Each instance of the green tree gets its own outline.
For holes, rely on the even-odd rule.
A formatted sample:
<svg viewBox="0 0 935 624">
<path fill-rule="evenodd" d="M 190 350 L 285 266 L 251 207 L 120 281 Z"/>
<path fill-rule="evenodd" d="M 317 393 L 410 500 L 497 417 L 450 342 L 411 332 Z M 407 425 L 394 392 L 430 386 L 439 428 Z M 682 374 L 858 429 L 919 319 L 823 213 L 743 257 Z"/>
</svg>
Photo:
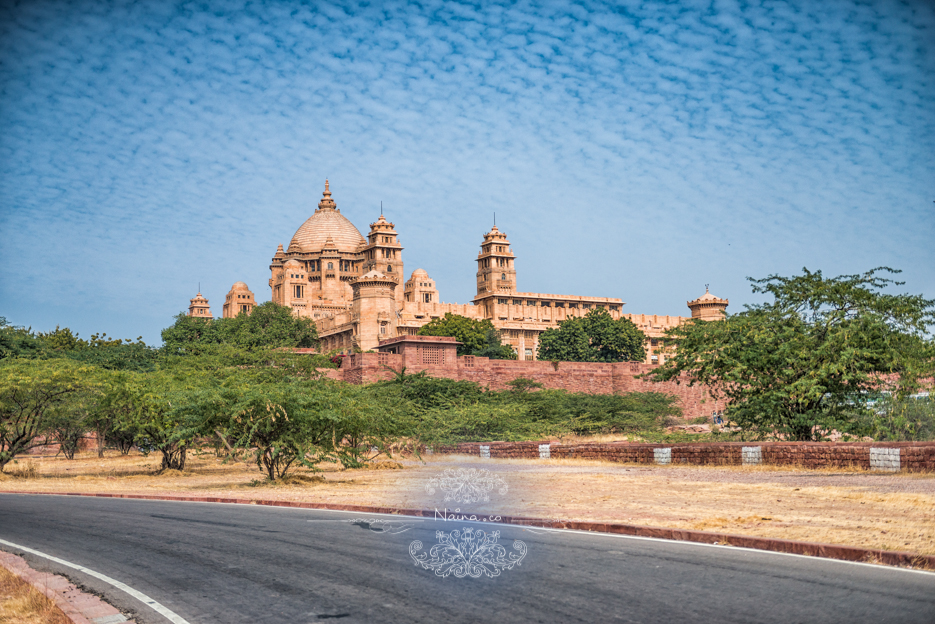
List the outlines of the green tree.
<svg viewBox="0 0 935 624">
<path fill-rule="evenodd" d="M 318 345 L 317 329 L 313 319 L 294 316 L 292 308 L 269 301 L 256 306 L 250 315 L 242 313 L 232 319 L 221 319 L 227 323 L 221 329 L 222 340 L 243 348 L 276 347 L 312 348 Z"/>
<path fill-rule="evenodd" d="M 165 350 L 170 353 L 189 353 L 193 351 L 198 351 L 198 347 L 213 344 L 218 344 L 222 342 L 219 335 L 220 324 L 224 319 L 215 320 L 193 317 L 180 312 L 175 318 L 173 325 L 161 331 L 161 337 L 163 341 Z"/>
<path fill-rule="evenodd" d="M 771 294 L 773 302 L 749 306 L 745 310 L 722 321 L 690 321 L 667 331 L 666 340 L 677 348 L 664 364 L 647 376 L 656 381 L 678 380 L 682 372 L 689 375 L 689 383 L 709 385 L 715 396 L 728 400 L 727 418 L 745 430 L 762 435 L 778 434 L 789 440 L 816 440 L 832 429 L 847 431 L 866 419 L 871 402 L 887 387 L 899 398 L 918 388 L 920 378 L 932 375 L 935 350 L 929 329 L 935 321 L 935 302 L 918 295 L 888 294 L 886 290 L 903 284 L 881 276 L 899 272 L 883 267 L 861 274 L 826 278 L 818 271 L 791 277 L 770 276 L 760 280 L 750 279 L 753 292 Z"/>
<path fill-rule="evenodd" d="M 435 318 L 419 329 L 418 335 L 455 337 L 462 344 L 458 346 L 458 355 L 474 355 L 486 357 L 493 359 L 516 359 L 516 354 L 510 346 L 502 344 L 500 335 L 489 319 L 471 319 L 463 316 L 450 313 L 446 313 L 443 318 Z"/>
<path fill-rule="evenodd" d="M 539 341 L 538 358 L 542 360 L 561 361 L 598 362 L 642 361 L 645 357 L 645 334 L 630 321 L 624 318 L 614 320 L 608 311 L 603 308 L 595 308 L 583 317 L 567 319 L 559 322 L 558 328 L 548 329 L 541 335 Z"/>
<path fill-rule="evenodd" d="M 5 317 L 0 317 L 0 360 L 19 357 L 36 357 L 42 352 L 43 346 L 41 340 L 35 336 L 31 330 L 25 328 L 10 325 Z"/>
<path fill-rule="evenodd" d="M 140 341 L 135 343 L 116 341 L 116 344 L 96 344 L 92 342 L 88 347 L 66 353 L 66 357 L 107 370 L 126 370 L 142 372 L 155 370 L 159 354 L 158 350 L 149 347 Z"/>
<path fill-rule="evenodd" d="M 185 470 L 187 451 L 203 431 L 200 406 L 205 403 L 196 396 L 212 383 L 211 375 L 194 371 L 161 370 L 149 374 L 121 372 L 113 380 L 101 402 L 100 409 L 122 416 L 117 428 L 136 432 L 136 443 L 142 450 L 149 448 L 157 450 L 163 455 L 161 469 Z"/>
<path fill-rule="evenodd" d="M 45 348 L 56 351 L 70 351 L 79 350 L 87 347 L 88 343 L 72 332 L 70 328 L 62 328 L 56 325 L 56 329 L 50 332 L 39 332 L 37 336 Z"/>
<path fill-rule="evenodd" d="M 88 428 L 85 418 L 86 414 L 84 403 L 79 393 L 49 412 L 45 428 L 45 434 L 48 440 L 59 444 L 60 451 L 68 460 L 72 460 L 79 449 L 80 442 L 86 435 Z"/>
<path fill-rule="evenodd" d="M 518 377 L 507 383 L 506 385 L 510 387 L 510 392 L 517 394 L 524 394 L 529 392 L 532 390 L 537 390 L 545 388 L 543 384 L 530 378 L 522 377 Z"/>
<path fill-rule="evenodd" d="M 62 359 L 46 360 L 12 360 L 0 365 L 0 471 L 17 455 L 47 442 L 39 437 L 48 433 L 53 413 L 64 405 L 72 396 L 94 384 L 92 368 Z"/>
<path fill-rule="evenodd" d="M 290 307 L 270 302 L 266 302 L 255 307 L 250 315 L 242 313 L 231 319 L 202 319 L 180 314 L 176 316 L 174 324 L 163 330 L 162 337 L 166 350 L 171 353 L 192 353 L 201 352 L 205 346 L 222 344 L 248 349 L 263 347 L 279 347 L 308 348 L 316 346 L 318 342 L 315 323 L 312 319 L 296 317 Z"/>
<path fill-rule="evenodd" d="M 379 405 L 359 388 L 320 380 L 300 382 L 271 384 L 248 388 L 235 402 L 226 435 L 235 442 L 233 446 L 254 451 L 257 464 L 271 481 L 283 477 L 294 463 L 315 469 L 324 461 L 339 462 L 348 467 L 361 466 L 363 455 L 374 448 L 386 451 L 395 436 L 397 425 L 391 406 Z"/>
<path fill-rule="evenodd" d="M 930 392 L 899 398 L 889 395 L 885 395 L 871 405 L 872 415 L 865 430 L 876 440 L 897 441 L 918 441 L 935 440 L 935 393 Z"/>
</svg>

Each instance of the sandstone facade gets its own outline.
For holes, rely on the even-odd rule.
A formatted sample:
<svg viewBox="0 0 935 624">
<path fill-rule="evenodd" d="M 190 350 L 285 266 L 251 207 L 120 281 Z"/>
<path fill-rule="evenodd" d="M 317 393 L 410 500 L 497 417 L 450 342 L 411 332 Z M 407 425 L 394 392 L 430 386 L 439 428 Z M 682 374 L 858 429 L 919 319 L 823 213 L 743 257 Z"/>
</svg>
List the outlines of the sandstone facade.
<svg viewBox="0 0 935 624">
<path fill-rule="evenodd" d="M 252 313 L 253 309 L 256 305 L 254 293 L 250 290 L 244 282 L 239 281 L 234 284 L 226 296 L 223 308 L 223 318 L 231 318 L 236 316 L 241 313 L 248 314 Z"/>
<path fill-rule="evenodd" d="M 436 283 L 423 268 L 414 270 L 407 281 L 404 273 L 403 248 L 394 225 L 381 214 L 364 237 L 339 210 L 326 180 L 323 195 L 314 214 L 299 227 L 286 249 L 280 244 L 270 263 L 272 301 L 292 308 L 297 315 L 315 319 L 323 351 L 337 350 L 347 354 L 376 350 L 380 340 L 400 336 L 415 336 L 422 326 L 448 312 L 476 319 L 489 319 L 522 361 L 536 361 L 540 334 L 566 319 L 583 316 L 596 307 L 606 309 L 614 319 L 629 318 L 647 335 L 646 364 L 661 364 L 665 358 L 661 340 L 665 330 L 685 321 L 690 317 L 627 314 L 622 311 L 624 302 L 618 298 L 526 292 L 518 291 L 516 259 L 508 237 L 495 226 L 484 235 L 477 258 L 476 295 L 470 304 L 442 303 Z M 693 318 L 721 318 L 728 302 L 709 294 L 689 303 Z"/>
<path fill-rule="evenodd" d="M 209 319 L 213 318 L 210 308 L 208 299 L 206 298 L 199 292 L 196 296 L 190 300 L 190 304 L 188 314 L 190 316 Z"/>
</svg>

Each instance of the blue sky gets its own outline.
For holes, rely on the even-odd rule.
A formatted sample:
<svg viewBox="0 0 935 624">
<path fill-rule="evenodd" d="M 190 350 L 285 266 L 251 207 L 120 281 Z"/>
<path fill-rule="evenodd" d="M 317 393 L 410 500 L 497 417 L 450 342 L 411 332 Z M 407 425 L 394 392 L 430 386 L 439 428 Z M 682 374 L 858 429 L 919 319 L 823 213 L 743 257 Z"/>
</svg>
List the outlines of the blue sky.
<svg viewBox="0 0 935 624">
<path fill-rule="evenodd" d="M 34 2 L 0 8 L 0 316 L 43 331 L 59 325 L 153 342 L 200 287 L 218 316 L 229 285 L 241 279 L 267 301 L 270 257 L 313 211 L 328 176 L 339 208 L 363 233 L 379 214 L 380 201 L 400 233 L 407 273 L 421 266 L 437 281 L 444 302 L 469 302 L 474 293 L 474 257 L 494 215 L 513 243 L 521 291 L 622 297 L 626 312 L 683 315 L 707 283 L 737 311 L 754 299 L 745 278 L 810 269 L 836 275 L 887 265 L 902 269 L 907 291 L 935 297 L 935 8 L 932 2 L 869 2 L 493 3 L 121 2 Z"/>
</svg>

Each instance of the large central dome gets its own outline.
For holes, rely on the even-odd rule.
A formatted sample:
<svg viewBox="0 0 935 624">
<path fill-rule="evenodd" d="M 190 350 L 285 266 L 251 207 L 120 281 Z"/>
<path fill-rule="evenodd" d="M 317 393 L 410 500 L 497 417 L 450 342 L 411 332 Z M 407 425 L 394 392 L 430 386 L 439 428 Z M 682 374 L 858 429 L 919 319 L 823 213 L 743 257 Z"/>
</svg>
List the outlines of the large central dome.
<svg viewBox="0 0 935 624">
<path fill-rule="evenodd" d="M 331 196 L 328 182 L 326 179 L 325 191 L 316 211 L 296 232 L 289 245 L 288 251 L 313 253 L 324 249 L 329 237 L 340 252 L 355 252 L 360 246 L 365 244 L 365 239 L 351 222 L 341 214 Z"/>
</svg>

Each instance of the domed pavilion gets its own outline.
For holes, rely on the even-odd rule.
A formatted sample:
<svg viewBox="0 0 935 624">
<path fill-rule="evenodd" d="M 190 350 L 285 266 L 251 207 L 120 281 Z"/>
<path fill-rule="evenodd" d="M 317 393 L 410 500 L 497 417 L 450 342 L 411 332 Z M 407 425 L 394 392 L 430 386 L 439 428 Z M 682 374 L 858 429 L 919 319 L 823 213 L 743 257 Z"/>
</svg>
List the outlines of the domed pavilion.
<svg viewBox="0 0 935 624">
<path fill-rule="evenodd" d="M 350 281 L 361 275 L 362 259 L 361 251 L 368 243 L 354 225 L 340 212 L 330 190 L 330 183 L 326 180 L 323 195 L 316 210 L 296 231 L 285 251 L 280 244 L 272 260 L 270 285 L 274 302 L 292 307 L 298 315 L 319 318 L 346 309 L 353 297 Z"/>
<path fill-rule="evenodd" d="M 253 310 L 256 305 L 254 294 L 243 281 L 238 281 L 233 284 L 230 291 L 227 293 L 223 307 L 223 318 L 232 318 L 242 313 L 249 315 Z"/>
</svg>

